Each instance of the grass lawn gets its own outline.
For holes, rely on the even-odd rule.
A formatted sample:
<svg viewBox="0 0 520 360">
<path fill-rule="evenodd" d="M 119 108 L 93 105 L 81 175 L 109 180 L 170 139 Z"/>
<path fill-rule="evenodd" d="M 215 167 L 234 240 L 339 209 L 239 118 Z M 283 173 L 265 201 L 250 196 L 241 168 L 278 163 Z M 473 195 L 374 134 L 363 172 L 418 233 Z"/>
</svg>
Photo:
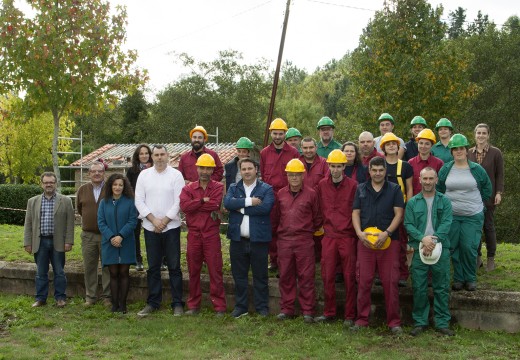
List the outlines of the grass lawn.
<svg viewBox="0 0 520 360">
<path fill-rule="evenodd" d="M 196 359 L 429 359 L 520 359 L 520 334 L 509 334 L 501 332 L 477 331 L 455 328 L 456 336 L 451 338 L 443 337 L 431 330 L 416 338 L 406 335 L 398 337 L 392 336 L 386 328 L 377 328 L 355 333 L 345 330 L 341 323 L 305 325 L 301 318 L 281 322 L 272 316 L 264 319 L 253 315 L 236 320 L 228 316 L 217 318 L 208 309 L 195 317 L 173 317 L 171 313 L 164 309 L 145 318 L 138 318 L 135 314 L 143 306 L 143 302 L 131 304 L 127 315 L 114 315 L 100 305 L 85 309 L 80 298 L 73 298 L 63 310 L 50 305 L 36 309 L 30 308 L 33 298 L 25 296 L 4 295 L 0 294 L 0 359 Z"/>
<path fill-rule="evenodd" d="M 516 244 L 507 244 L 503 243 L 497 245 L 496 261 L 497 269 L 489 274 L 482 267 L 478 271 L 478 285 L 479 289 L 510 291 L 516 291 L 520 292 L 520 283 L 517 278 L 520 274 L 520 245 Z M 23 262 L 34 262 L 32 255 L 27 254 L 23 248 L 23 227 L 10 225 L 0 224 L 0 260 L 6 261 Z M 83 267 L 81 251 L 80 228 L 76 226 L 75 231 L 75 245 L 70 253 L 67 254 L 67 266 Z M 229 246 L 229 240 L 222 236 L 223 266 L 224 274 L 230 275 Z M 187 273 L 187 268 L 185 255 L 186 249 L 186 232 L 181 232 L 181 264 L 183 272 Z M 141 238 L 143 257 L 147 258 L 143 238 Z M 485 247 L 483 247 L 483 258 L 485 263 Z M 319 276 L 319 266 L 317 266 L 317 276 Z M 146 259 L 144 261 L 146 267 Z"/>
</svg>

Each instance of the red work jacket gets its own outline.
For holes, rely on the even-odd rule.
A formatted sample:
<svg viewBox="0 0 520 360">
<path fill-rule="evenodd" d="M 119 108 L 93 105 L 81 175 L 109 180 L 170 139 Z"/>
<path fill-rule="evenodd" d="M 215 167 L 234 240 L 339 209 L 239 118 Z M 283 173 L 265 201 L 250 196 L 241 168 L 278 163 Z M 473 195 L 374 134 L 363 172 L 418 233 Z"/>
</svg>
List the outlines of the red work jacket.
<svg viewBox="0 0 520 360">
<path fill-rule="evenodd" d="M 369 156 L 365 157 L 362 156 L 362 164 L 368 167 L 371 159 L 377 156 L 385 158 L 384 154 L 381 153 L 376 150 L 376 148 L 374 148 L 372 152 L 371 152 Z"/>
<path fill-rule="evenodd" d="M 278 193 L 276 200 L 276 215 L 275 220 L 277 227 L 278 241 L 289 241 L 293 242 L 304 241 L 313 241 L 313 233 L 320 228 L 322 221 L 317 192 L 310 188 L 303 186 L 296 196 L 292 195 L 289 186 L 281 189 Z"/>
<path fill-rule="evenodd" d="M 219 211 L 222 202 L 224 185 L 219 182 L 211 180 L 205 190 L 201 187 L 199 181 L 192 182 L 183 188 L 180 195 L 180 208 L 185 214 L 188 231 L 189 232 L 202 234 L 203 238 L 218 237 L 219 235 L 220 220 L 217 216 L 214 221 L 210 213 Z M 203 202 L 203 197 L 209 197 L 209 202 Z"/>
<path fill-rule="evenodd" d="M 309 186 L 316 191 L 318 184 L 321 180 L 329 175 L 329 170 L 328 165 L 325 158 L 316 155 L 316 156 L 310 168 L 308 168 L 303 155 L 302 154 L 299 158 L 305 166 L 306 171 L 304 177 L 304 181 L 303 179 L 304 186 Z"/>
<path fill-rule="evenodd" d="M 431 167 L 438 173 L 442 167 L 444 163 L 442 160 L 430 154 L 429 158 L 426 160 L 422 160 L 419 155 L 416 156 L 409 160 L 408 161 L 409 165 L 411 165 L 413 169 L 413 195 L 417 195 L 422 189 L 419 179 L 420 179 L 420 171 L 427 167 Z"/>
<path fill-rule="evenodd" d="M 356 234 L 352 222 L 352 208 L 358 184 L 355 180 L 344 176 L 342 180 L 337 187 L 333 184 L 331 175 L 319 182 L 318 189 L 318 195 L 323 218 L 323 225 L 326 237 L 339 238 L 351 237 L 356 238 Z"/>
<path fill-rule="evenodd" d="M 261 151 L 260 156 L 260 168 L 263 181 L 272 186 L 275 193 L 283 187 L 288 185 L 288 182 L 285 170 L 286 165 L 291 159 L 300 157 L 297 149 L 284 142 L 284 145 L 279 155 L 272 143 Z"/>
<path fill-rule="evenodd" d="M 197 182 L 199 177 L 197 172 L 196 163 L 198 158 L 193 150 L 190 150 L 182 155 L 179 162 L 178 169 L 181 173 L 185 180 L 192 182 Z M 215 160 L 216 166 L 212 175 L 211 174 L 211 179 L 217 181 L 221 181 L 223 177 L 223 173 L 224 171 L 223 166 L 216 152 L 206 147 L 203 147 L 202 153 L 206 153 L 212 156 Z"/>
</svg>

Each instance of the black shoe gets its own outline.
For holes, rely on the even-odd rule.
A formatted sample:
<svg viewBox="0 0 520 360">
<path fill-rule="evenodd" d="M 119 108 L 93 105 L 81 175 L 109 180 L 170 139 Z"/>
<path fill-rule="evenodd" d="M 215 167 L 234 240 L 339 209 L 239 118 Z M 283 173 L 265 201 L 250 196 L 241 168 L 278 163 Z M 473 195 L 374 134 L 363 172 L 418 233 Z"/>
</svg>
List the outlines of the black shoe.
<svg viewBox="0 0 520 360">
<path fill-rule="evenodd" d="M 344 277 L 342 273 L 336 273 L 335 278 L 335 283 L 344 283 Z"/>
<path fill-rule="evenodd" d="M 466 283 L 465 285 L 465 289 L 468 291 L 476 291 L 477 287 L 475 282 L 469 282 L 471 283 Z"/>
<path fill-rule="evenodd" d="M 406 280 L 402 279 L 398 281 L 398 287 L 407 287 L 407 285 L 408 285 Z"/>
<path fill-rule="evenodd" d="M 309 324 L 311 324 L 315 322 L 314 319 L 314 317 L 310 315 L 305 315 L 303 316 L 304 322 L 304 323 Z"/>
<path fill-rule="evenodd" d="M 136 266 L 135 267 L 136 271 L 142 271 L 144 270 L 144 266 L 143 266 L 142 262 L 137 262 Z"/>
<path fill-rule="evenodd" d="M 163 271 L 168 271 L 168 266 L 164 264 L 162 264 L 160 270 Z"/>
<path fill-rule="evenodd" d="M 185 315 L 191 316 L 190 315 L 194 316 L 199 315 L 200 311 L 198 308 L 193 308 L 195 309 L 190 309 L 185 312 Z"/>
<path fill-rule="evenodd" d="M 439 328 L 435 330 L 437 331 L 437 332 L 445 336 L 453 336 L 455 335 L 454 331 L 449 329 L 450 328 Z"/>
<path fill-rule="evenodd" d="M 401 335 L 403 332 L 402 328 L 399 326 L 394 326 L 396 327 L 391 327 L 390 330 L 392 334 L 397 335 Z"/>
<path fill-rule="evenodd" d="M 378 286 L 381 286 L 382 284 L 382 282 L 380 278 L 378 277 L 377 276 L 374 280 L 374 284 Z"/>
<path fill-rule="evenodd" d="M 271 263 L 270 265 L 269 263 L 268 270 L 273 272 L 278 270 L 278 266 L 275 264 Z"/>
<path fill-rule="evenodd" d="M 452 290 L 455 291 L 461 291 L 463 288 L 463 283 L 459 282 L 454 282 L 452 285 Z"/>
<path fill-rule="evenodd" d="M 248 316 L 248 312 L 247 310 L 243 310 L 238 308 L 236 308 L 232 311 L 231 315 L 233 318 L 238 319 L 245 316 Z"/>
<path fill-rule="evenodd" d="M 350 327 L 350 331 L 354 332 L 358 332 L 364 330 L 368 328 L 368 326 L 364 326 L 355 324 L 354 325 Z"/>
<path fill-rule="evenodd" d="M 285 320 L 291 319 L 295 316 L 292 315 L 289 315 L 284 313 L 280 313 L 277 315 L 277 319 L 282 321 Z"/>
<path fill-rule="evenodd" d="M 421 326 L 416 326 L 415 328 L 410 331 L 410 335 L 413 336 L 417 336 L 423 333 L 426 329 L 425 327 Z"/>
</svg>

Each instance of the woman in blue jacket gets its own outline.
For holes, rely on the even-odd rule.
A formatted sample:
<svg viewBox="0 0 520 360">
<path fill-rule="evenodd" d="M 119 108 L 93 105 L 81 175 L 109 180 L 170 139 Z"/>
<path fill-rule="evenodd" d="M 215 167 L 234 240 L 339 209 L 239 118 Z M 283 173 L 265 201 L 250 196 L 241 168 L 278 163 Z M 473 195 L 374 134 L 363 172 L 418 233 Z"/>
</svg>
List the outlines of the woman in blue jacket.
<svg viewBox="0 0 520 360">
<path fill-rule="evenodd" d="M 127 312 L 126 302 L 129 286 L 129 266 L 136 263 L 136 254 L 134 230 L 136 226 L 137 216 L 137 212 L 134 203 L 134 196 L 131 185 L 128 179 L 121 174 L 113 174 L 109 178 L 105 187 L 105 197 L 100 203 L 98 211 L 98 226 L 102 235 L 102 266 L 109 266 L 110 276 L 110 283 L 112 302 L 112 312 Z"/>
</svg>

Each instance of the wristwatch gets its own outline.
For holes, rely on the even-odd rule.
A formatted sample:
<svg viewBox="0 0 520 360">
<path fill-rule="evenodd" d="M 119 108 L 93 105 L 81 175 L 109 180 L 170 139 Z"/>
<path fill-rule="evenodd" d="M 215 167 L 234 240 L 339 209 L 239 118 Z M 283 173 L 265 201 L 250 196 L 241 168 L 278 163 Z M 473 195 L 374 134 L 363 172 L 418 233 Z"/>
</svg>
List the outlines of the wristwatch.
<svg viewBox="0 0 520 360">
<path fill-rule="evenodd" d="M 393 231 L 392 233 L 389 229 L 384 230 L 387 232 L 389 238 L 390 237 L 393 235 Z"/>
</svg>

